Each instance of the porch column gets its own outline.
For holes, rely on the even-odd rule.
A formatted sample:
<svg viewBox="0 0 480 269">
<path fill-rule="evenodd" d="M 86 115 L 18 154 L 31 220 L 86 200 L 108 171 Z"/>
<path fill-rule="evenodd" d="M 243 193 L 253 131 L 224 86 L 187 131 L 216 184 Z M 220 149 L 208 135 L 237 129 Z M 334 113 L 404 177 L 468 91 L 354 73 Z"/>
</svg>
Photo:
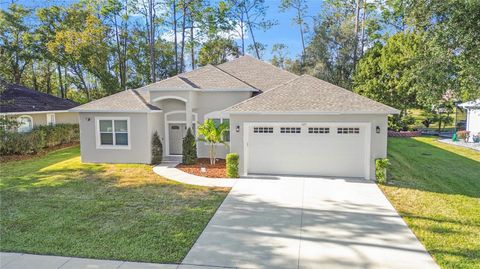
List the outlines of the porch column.
<svg viewBox="0 0 480 269">
<path fill-rule="evenodd" d="M 192 128 L 192 107 L 191 100 L 188 100 L 186 103 L 186 123 L 187 129 L 190 128 Z"/>
</svg>

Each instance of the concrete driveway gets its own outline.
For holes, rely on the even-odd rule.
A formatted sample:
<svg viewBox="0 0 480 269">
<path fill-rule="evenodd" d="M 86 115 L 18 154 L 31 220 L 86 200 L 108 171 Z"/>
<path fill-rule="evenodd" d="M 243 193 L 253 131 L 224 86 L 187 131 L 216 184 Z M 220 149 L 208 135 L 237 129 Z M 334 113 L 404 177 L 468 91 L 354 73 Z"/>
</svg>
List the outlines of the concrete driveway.
<svg viewBox="0 0 480 269">
<path fill-rule="evenodd" d="M 260 177 L 240 179 L 234 187 L 184 260 L 182 265 L 193 268 L 199 267 L 256 268 L 408 268 L 438 268 L 431 257 L 403 221 L 379 189 L 374 183 L 358 179 L 340 179 L 289 177 Z"/>
</svg>

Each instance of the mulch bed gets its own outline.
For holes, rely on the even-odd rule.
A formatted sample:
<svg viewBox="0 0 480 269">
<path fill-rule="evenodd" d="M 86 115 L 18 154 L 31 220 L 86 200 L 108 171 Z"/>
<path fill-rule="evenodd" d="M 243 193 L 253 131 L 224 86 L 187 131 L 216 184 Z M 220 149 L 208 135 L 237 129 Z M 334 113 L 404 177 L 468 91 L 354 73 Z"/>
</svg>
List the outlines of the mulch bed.
<svg viewBox="0 0 480 269">
<path fill-rule="evenodd" d="M 217 159 L 216 164 L 214 165 L 210 165 L 210 160 L 207 158 L 198 158 L 196 164 L 190 165 L 180 164 L 175 167 L 187 173 L 210 178 L 226 178 L 226 163 L 224 159 Z M 200 170 L 201 166 L 206 168 L 206 172 L 202 173 Z"/>
<path fill-rule="evenodd" d="M 79 145 L 79 142 L 71 142 L 73 143 L 64 144 L 45 148 L 41 151 L 35 154 L 14 155 L 0 155 L 0 162 L 4 163 L 7 162 L 16 161 L 20 161 L 34 158 L 43 156 L 50 152 L 65 148 L 66 148 Z"/>
</svg>

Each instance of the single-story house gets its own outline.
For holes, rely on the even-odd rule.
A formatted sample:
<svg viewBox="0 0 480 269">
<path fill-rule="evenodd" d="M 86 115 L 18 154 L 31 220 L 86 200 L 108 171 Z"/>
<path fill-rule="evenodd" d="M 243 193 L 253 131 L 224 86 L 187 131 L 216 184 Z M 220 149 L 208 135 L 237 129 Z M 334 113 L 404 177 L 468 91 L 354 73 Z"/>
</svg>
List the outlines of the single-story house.
<svg viewBox="0 0 480 269">
<path fill-rule="evenodd" d="M 71 109 L 79 105 L 79 104 L 70 100 L 61 98 L 34 90 L 20 85 L 8 83 L 0 81 L 3 88 L 1 93 L 0 112 L 0 116 L 9 118 L 13 120 L 17 120 L 19 124 L 17 128 L 17 132 L 29 132 L 34 126 L 41 125 L 51 125 L 67 123 L 78 124 L 78 113 L 69 111 Z"/>
<path fill-rule="evenodd" d="M 475 99 L 477 100 L 466 102 L 458 105 L 460 107 L 467 110 L 466 125 L 466 130 L 470 132 L 469 142 L 473 142 L 473 135 L 477 135 L 476 136 L 480 135 L 480 99 Z"/>
<path fill-rule="evenodd" d="M 218 145 L 218 157 L 224 157 L 229 151 L 240 154 L 240 174 L 277 174 L 310 175 L 375 178 L 375 158 L 385 158 L 387 149 L 387 116 L 399 112 L 395 109 L 308 75 L 299 76 L 248 56 L 244 56 L 216 66 L 209 65 L 136 89 L 128 90 L 82 105 L 71 110 L 80 113 L 81 154 L 83 162 L 140 163 L 151 163 L 151 142 L 153 133 L 157 131 L 163 144 L 165 156 L 176 156 L 182 154 L 182 139 L 190 126 L 193 130 L 206 119 L 229 123 L 228 146 Z M 197 142 L 198 156 L 208 157 L 208 147 L 202 142 Z"/>
</svg>

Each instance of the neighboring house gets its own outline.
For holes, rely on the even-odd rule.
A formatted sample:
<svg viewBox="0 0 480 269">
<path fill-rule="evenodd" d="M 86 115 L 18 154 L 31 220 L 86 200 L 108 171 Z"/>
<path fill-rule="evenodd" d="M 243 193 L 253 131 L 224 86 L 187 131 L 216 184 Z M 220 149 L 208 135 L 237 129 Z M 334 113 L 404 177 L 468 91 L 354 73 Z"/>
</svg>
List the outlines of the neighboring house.
<svg viewBox="0 0 480 269">
<path fill-rule="evenodd" d="M 461 107 L 467 110 L 466 125 L 466 130 L 470 132 L 469 142 L 473 142 L 473 135 L 480 135 L 480 99 L 476 99 L 478 100 L 466 102 L 458 105 Z"/>
<path fill-rule="evenodd" d="M 53 125 L 63 123 L 78 123 L 78 113 L 69 111 L 69 109 L 76 107 L 78 104 L 69 100 L 60 98 L 18 85 L 1 82 L 5 89 L 1 93 L 0 112 L 0 116 L 9 118 L 18 122 L 18 127 L 15 129 L 19 132 L 27 132 L 33 129 L 34 126 L 41 125 Z"/>
<path fill-rule="evenodd" d="M 387 115 L 398 113 L 397 110 L 311 76 L 298 76 L 248 56 L 244 56 L 232 61 L 215 66 L 210 65 L 134 90 L 127 90 L 83 105 L 71 110 L 80 113 L 81 153 L 83 162 L 140 163 L 149 163 L 151 159 L 151 137 L 157 131 L 164 145 L 164 156 L 180 155 L 182 151 L 182 140 L 188 127 L 195 129 L 208 117 L 218 122 L 230 122 L 229 147 L 218 146 L 218 157 L 223 158 L 228 151 L 240 154 L 240 170 L 243 175 L 250 173 L 338 176 L 374 178 L 375 158 L 386 158 L 387 144 Z M 208 146 L 198 141 L 198 157 L 208 157 Z"/>
</svg>

